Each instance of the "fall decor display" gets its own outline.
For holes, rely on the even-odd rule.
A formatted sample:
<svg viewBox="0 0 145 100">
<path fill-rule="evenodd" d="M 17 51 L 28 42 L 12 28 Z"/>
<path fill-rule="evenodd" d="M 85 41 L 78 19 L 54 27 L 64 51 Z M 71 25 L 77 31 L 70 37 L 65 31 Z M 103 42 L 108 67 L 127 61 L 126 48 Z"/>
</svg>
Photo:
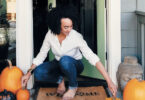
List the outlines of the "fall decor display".
<svg viewBox="0 0 145 100">
<path fill-rule="evenodd" d="M 23 75 L 23 73 L 18 67 L 14 66 L 12 66 L 12 64 L 10 60 L 7 60 L 9 64 L 9 66 L 4 69 L 1 74 L 0 79 L 0 92 L 4 91 L 4 89 L 13 93 L 16 94 L 17 90 L 20 90 L 18 89 L 22 88 L 21 83 L 21 79 Z"/>
<path fill-rule="evenodd" d="M 145 81 L 138 81 L 137 79 L 134 79 L 130 80 L 127 84 L 124 89 L 123 96 L 123 100 L 145 100 Z"/>
<path fill-rule="evenodd" d="M 17 100 L 29 100 L 30 96 L 30 94 L 28 90 L 24 88 L 20 89 L 19 89 L 16 94 L 16 96 Z"/>
</svg>

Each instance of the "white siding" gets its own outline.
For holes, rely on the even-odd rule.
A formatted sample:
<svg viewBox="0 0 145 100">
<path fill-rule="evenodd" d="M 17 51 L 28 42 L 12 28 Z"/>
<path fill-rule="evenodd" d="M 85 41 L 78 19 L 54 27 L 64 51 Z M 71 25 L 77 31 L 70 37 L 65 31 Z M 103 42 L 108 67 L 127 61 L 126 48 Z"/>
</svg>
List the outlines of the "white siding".
<svg viewBox="0 0 145 100">
<path fill-rule="evenodd" d="M 136 51 L 137 45 L 137 17 L 135 13 L 137 6 L 137 0 L 121 0 L 121 54 L 122 52 L 121 56 L 122 62 L 125 56 L 137 56 L 137 49 Z"/>
<path fill-rule="evenodd" d="M 136 0 L 121 0 L 121 12 L 134 12 L 136 9 Z"/>
<path fill-rule="evenodd" d="M 144 11 L 145 13 L 145 0 L 137 0 L 137 10 L 140 11 Z"/>
</svg>

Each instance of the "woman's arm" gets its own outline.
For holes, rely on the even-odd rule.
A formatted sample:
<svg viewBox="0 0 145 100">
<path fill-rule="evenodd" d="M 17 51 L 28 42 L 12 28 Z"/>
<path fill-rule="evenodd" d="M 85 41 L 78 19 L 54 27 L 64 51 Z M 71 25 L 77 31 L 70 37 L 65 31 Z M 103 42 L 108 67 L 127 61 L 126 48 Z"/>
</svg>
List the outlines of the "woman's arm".
<svg viewBox="0 0 145 100">
<path fill-rule="evenodd" d="M 47 56 L 48 52 L 50 49 L 50 37 L 51 33 L 49 30 L 45 37 L 42 45 L 40 51 L 37 55 L 33 60 L 33 64 L 37 65 L 37 66 L 43 63 L 43 62 Z M 38 39 L 38 41 L 39 41 L 39 40 Z"/>
<path fill-rule="evenodd" d="M 86 42 L 81 35 L 78 37 L 78 43 L 80 44 L 78 44 L 81 51 L 83 55 L 90 63 L 91 64 L 95 66 L 96 66 L 97 70 L 98 69 L 105 79 L 107 81 L 108 87 L 112 93 L 114 97 L 115 95 L 116 97 L 117 89 L 116 84 L 115 86 L 108 74 L 103 65 L 100 61 L 100 58 L 94 53 L 93 52 L 88 46 Z"/>
<path fill-rule="evenodd" d="M 78 43 L 79 48 L 84 57 L 88 60 L 91 65 L 95 66 L 96 64 L 96 62 L 100 61 L 100 58 L 91 50 L 87 44 L 88 43 L 84 40 L 82 35 L 79 35 L 76 40 Z"/>
<path fill-rule="evenodd" d="M 25 87 L 26 86 L 29 79 L 32 73 L 31 73 L 36 67 L 35 63 L 34 65 L 33 63 L 30 68 L 27 72 L 22 78 L 21 80 L 22 86 L 23 87 Z"/>
<path fill-rule="evenodd" d="M 32 71 L 36 68 L 36 65 L 34 64 L 32 64 L 30 68 L 31 69 L 28 69 L 27 73 L 25 73 L 31 75 Z"/>
<path fill-rule="evenodd" d="M 30 77 L 32 72 L 36 67 L 37 66 L 41 64 L 42 62 L 43 64 L 43 62 L 47 56 L 48 51 L 50 50 L 49 35 L 51 34 L 49 30 L 48 33 L 46 35 L 41 48 L 39 53 L 37 54 L 36 58 L 33 59 L 33 63 L 29 69 L 28 69 L 27 73 L 23 76 L 21 80 L 22 86 L 26 86 L 27 83 Z"/>
<path fill-rule="evenodd" d="M 116 86 L 112 81 L 105 69 L 102 63 L 100 61 L 96 63 L 96 68 L 98 69 L 105 79 L 107 81 L 108 87 L 113 95 L 115 97 L 116 97 L 117 91 L 117 87 Z"/>
</svg>

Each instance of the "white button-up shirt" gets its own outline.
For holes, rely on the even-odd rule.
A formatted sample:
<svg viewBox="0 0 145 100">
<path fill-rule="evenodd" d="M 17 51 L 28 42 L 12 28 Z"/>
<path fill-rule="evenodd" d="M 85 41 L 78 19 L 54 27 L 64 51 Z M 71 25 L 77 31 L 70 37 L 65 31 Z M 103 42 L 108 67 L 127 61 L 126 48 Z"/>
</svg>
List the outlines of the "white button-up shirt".
<svg viewBox="0 0 145 100">
<path fill-rule="evenodd" d="M 77 60 L 83 59 L 82 58 L 82 53 L 83 55 L 91 64 L 95 66 L 98 61 L 100 60 L 98 56 L 92 52 L 92 51 L 88 46 L 85 40 L 84 40 L 82 35 L 76 31 L 72 29 L 70 32 L 62 42 L 61 45 L 58 39 L 57 35 L 51 33 L 51 30 L 49 30 L 45 37 L 44 42 L 43 40 L 43 44 L 40 50 L 40 51 L 36 57 L 36 58 L 33 59 L 33 64 L 37 65 L 37 66 L 43 63 L 43 62 L 47 56 L 47 54 L 50 49 L 50 47 L 52 51 L 55 56 L 55 59 L 59 61 L 62 56 L 70 56 Z"/>
</svg>

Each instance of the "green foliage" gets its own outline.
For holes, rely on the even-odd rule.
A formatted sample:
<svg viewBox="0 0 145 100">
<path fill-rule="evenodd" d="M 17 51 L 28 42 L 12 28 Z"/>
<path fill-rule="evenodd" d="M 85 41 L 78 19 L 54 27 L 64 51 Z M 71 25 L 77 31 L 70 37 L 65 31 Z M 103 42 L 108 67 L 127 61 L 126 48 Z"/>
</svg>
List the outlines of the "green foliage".
<svg viewBox="0 0 145 100">
<path fill-rule="evenodd" d="M 0 0 L 0 29 L 1 27 L 4 28 L 8 28 L 9 26 L 8 20 L 7 19 L 6 6 L 6 0 Z"/>
</svg>

